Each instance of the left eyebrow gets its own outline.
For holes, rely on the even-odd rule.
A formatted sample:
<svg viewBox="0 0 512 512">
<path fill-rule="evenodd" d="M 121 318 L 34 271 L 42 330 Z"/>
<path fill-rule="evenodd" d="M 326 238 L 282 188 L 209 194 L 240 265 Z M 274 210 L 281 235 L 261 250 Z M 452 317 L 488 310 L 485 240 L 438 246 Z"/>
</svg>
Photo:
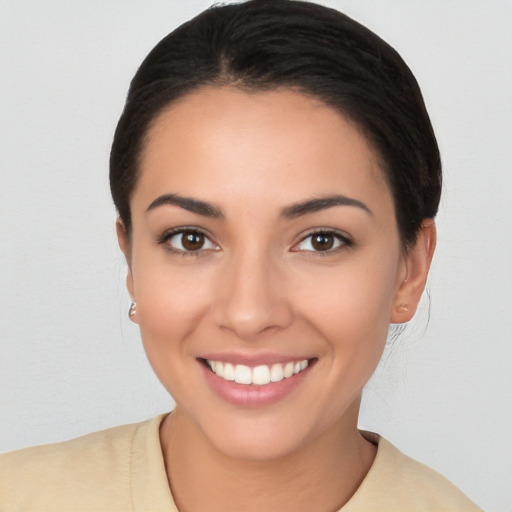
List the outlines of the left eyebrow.
<svg viewBox="0 0 512 512">
<path fill-rule="evenodd" d="M 304 215 L 320 211 L 337 206 L 348 206 L 360 208 L 369 214 L 373 216 L 373 213 L 363 202 L 343 195 L 333 195 L 331 196 L 317 198 L 290 205 L 282 209 L 281 213 L 281 217 L 285 219 L 292 219 Z"/>
</svg>

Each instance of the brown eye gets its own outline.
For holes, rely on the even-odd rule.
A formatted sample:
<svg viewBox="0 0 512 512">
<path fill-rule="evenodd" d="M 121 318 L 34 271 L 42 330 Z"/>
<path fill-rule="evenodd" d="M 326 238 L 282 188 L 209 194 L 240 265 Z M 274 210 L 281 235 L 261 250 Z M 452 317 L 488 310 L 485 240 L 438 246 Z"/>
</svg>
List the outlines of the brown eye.
<svg viewBox="0 0 512 512">
<path fill-rule="evenodd" d="M 294 251 L 319 253 L 324 252 L 333 252 L 346 246 L 350 247 L 352 244 L 351 240 L 346 236 L 340 233 L 327 231 L 318 231 L 307 236 L 300 241 L 292 250 Z"/>
<path fill-rule="evenodd" d="M 312 247 L 317 251 L 325 251 L 331 249 L 334 245 L 335 239 L 333 235 L 320 233 L 312 236 L 311 243 Z"/>
<path fill-rule="evenodd" d="M 181 235 L 182 237 L 182 244 L 184 249 L 188 251 L 197 251 L 204 247 L 205 237 L 202 233 L 186 232 Z"/>
<path fill-rule="evenodd" d="M 161 238 L 160 243 L 167 245 L 173 252 L 185 254 L 190 253 L 198 253 L 205 250 L 217 250 L 219 249 L 205 234 L 200 231 L 182 229 L 184 230 L 177 230 L 170 234 L 166 234 Z"/>
</svg>

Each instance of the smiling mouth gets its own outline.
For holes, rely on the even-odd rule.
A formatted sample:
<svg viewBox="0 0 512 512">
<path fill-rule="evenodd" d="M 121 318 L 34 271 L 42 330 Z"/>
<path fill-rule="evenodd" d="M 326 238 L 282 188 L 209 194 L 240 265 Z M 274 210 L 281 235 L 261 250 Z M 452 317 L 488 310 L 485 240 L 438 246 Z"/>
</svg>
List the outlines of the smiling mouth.
<svg viewBox="0 0 512 512">
<path fill-rule="evenodd" d="M 245 385 L 263 386 L 284 380 L 300 373 L 310 366 L 317 359 L 306 359 L 298 361 L 291 361 L 283 364 L 277 363 L 270 365 L 262 365 L 251 367 L 240 364 L 235 365 L 230 363 L 205 359 L 201 361 L 214 373 L 219 377 L 227 381 L 231 381 Z"/>
</svg>

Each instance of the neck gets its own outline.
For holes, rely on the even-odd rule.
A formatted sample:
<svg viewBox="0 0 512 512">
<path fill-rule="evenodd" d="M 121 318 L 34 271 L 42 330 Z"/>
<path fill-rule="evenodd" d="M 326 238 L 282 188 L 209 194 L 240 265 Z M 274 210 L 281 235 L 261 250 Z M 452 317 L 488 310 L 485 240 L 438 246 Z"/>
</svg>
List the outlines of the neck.
<svg viewBox="0 0 512 512">
<path fill-rule="evenodd" d="M 347 502 L 357 489 L 370 468 L 377 450 L 357 432 L 357 417 L 359 406 L 358 402 L 344 419 L 325 432 L 318 438 L 290 454 L 271 460 L 241 460 L 230 457 L 218 451 L 205 437 L 193 420 L 178 407 L 162 424 L 160 435 L 166 468 L 173 496 L 180 512 L 207 510 L 213 512 L 229 510 L 260 511 L 335 511 Z"/>
</svg>

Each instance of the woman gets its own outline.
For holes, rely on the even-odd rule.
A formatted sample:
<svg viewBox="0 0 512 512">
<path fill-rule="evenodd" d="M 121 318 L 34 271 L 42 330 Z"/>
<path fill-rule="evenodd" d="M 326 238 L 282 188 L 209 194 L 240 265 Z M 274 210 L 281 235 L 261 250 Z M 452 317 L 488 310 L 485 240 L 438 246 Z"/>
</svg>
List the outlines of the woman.
<svg viewBox="0 0 512 512">
<path fill-rule="evenodd" d="M 4 455 L 0 505 L 6 510 L 421 510 L 479 510 L 442 476 L 406 457 L 380 436 L 356 430 L 361 393 L 381 357 L 390 324 L 402 324 L 412 319 L 422 294 L 436 243 L 435 218 L 441 189 L 440 160 L 436 141 L 416 81 L 397 53 L 370 31 L 336 11 L 303 2 L 262 0 L 212 8 L 170 34 L 148 55 L 133 80 L 111 151 L 111 190 L 119 215 L 117 225 L 118 241 L 128 263 L 127 287 L 133 300 L 128 316 L 140 326 L 144 346 L 153 370 L 178 404 L 173 412 L 145 423 L 113 429 L 65 443 Z"/>
</svg>

